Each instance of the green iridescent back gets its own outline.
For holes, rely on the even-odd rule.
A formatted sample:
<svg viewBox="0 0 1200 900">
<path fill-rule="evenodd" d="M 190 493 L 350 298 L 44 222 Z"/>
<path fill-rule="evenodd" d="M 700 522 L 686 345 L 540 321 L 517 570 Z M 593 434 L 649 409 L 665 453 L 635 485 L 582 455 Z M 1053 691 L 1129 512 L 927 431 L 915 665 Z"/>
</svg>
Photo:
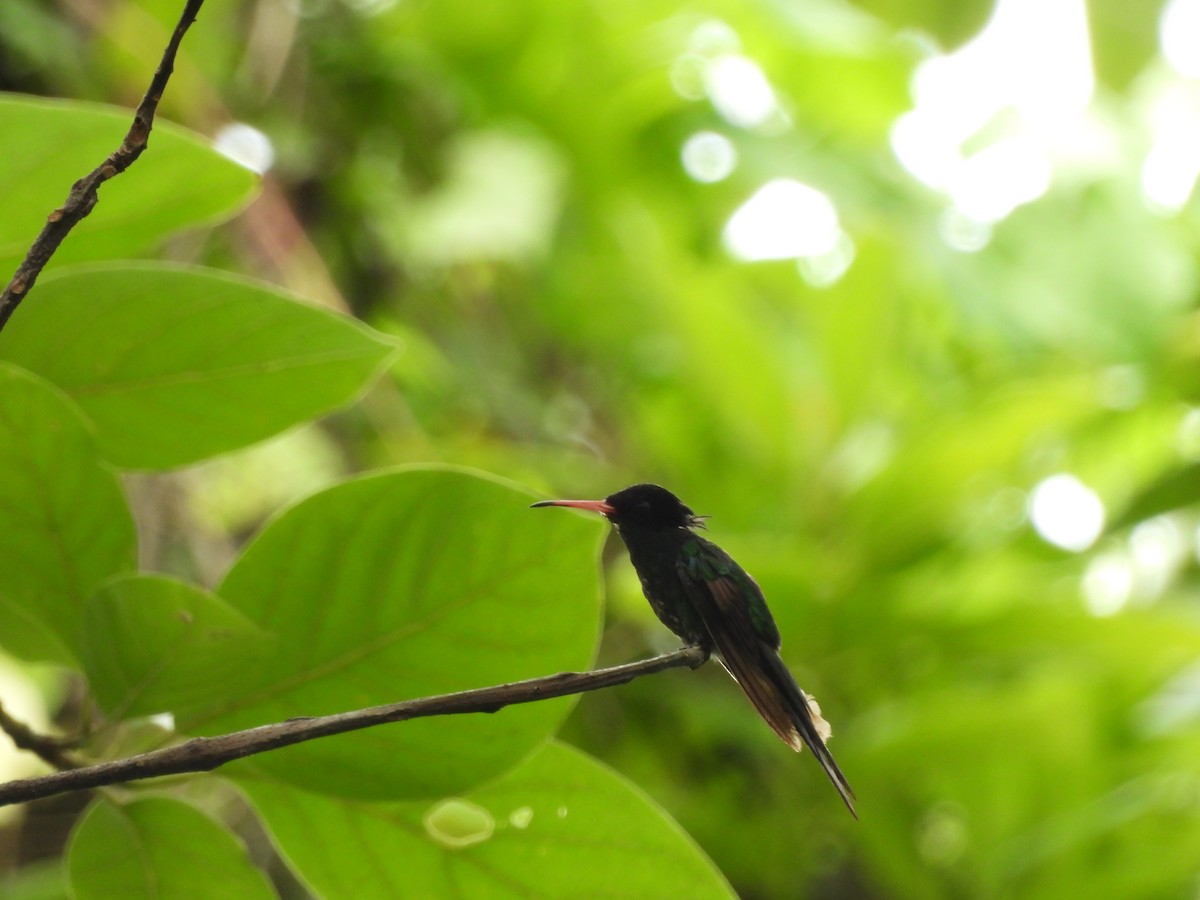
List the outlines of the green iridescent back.
<svg viewBox="0 0 1200 900">
<path fill-rule="evenodd" d="M 745 600 L 745 613 L 758 636 L 774 649 L 779 649 L 781 642 L 780 634 L 768 607 L 763 593 L 751 576 L 721 548 L 699 536 L 692 534 L 683 542 L 679 563 L 683 575 L 695 582 L 711 583 L 723 579 L 733 584 L 739 596 Z"/>
</svg>

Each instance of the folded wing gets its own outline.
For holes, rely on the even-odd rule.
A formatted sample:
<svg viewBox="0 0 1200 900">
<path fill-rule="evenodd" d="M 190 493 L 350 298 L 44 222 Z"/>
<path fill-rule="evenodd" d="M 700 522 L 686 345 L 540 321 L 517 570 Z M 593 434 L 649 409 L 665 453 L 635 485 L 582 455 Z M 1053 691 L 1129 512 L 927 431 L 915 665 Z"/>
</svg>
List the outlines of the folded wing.
<svg viewBox="0 0 1200 900">
<path fill-rule="evenodd" d="M 703 555 L 685 555 L 679 565 L 679 573 L 688 595 L 706 626 L 723 664 L 762 717 L 785 743 L 798 752 L 807 746 L 820 763 L 850 811 L 855 815 L 853 792 L 825 744 L 831 731 L 815 702 L 800 689 L 779 655 L 779 636 L 757 585 L 730 557 L 714 545 L 704 542 Z"/>
</svg>

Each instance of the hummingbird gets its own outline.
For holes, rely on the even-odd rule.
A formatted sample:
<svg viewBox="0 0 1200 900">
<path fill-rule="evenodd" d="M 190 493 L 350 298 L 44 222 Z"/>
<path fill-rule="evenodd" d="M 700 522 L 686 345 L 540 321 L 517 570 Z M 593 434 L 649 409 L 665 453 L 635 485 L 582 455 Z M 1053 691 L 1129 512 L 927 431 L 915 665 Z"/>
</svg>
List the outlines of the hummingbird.
<svg viewBox="0 0 1200 900">
<path fill-rule="evenodd" d="M 669 490 L 655 484 L 635 484 L 599 500 L 550 500 L 533 503 L 532 507 L 569 507 L 597 512 L 612 522 L 627 548 L 644 594 L 658 618 L 689 645 L 713 651 L 762 717 L 786 744 L 799 753 L 806 745 L 815 756 L 850 811 L 856 817 L 853 792 L 825 744 L 831 732 L 814 699 L 799 687 L 780 656 L 781 637 L 760 588 L 751 576 L 721 548 L 697 534 L 694 529 L 705 527 L 705 516 L 698 516 Z"/>
</svg>

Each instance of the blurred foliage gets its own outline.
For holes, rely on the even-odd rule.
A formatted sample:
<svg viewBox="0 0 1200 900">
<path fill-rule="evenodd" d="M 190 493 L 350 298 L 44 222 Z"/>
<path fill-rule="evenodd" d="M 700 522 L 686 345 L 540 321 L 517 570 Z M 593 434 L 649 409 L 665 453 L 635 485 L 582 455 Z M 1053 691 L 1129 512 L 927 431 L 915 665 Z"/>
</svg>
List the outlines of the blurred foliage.
<svg viewBox="0 0 1200 900">
<path fill-rule="evenodd" d="M 1200 111 L 1200 91 L 1157 55 L 1158 3 L 1087 3 L 1095 83 L 1088 119 L 1092 144 L 1055 148 L 1049 189 L 992 224 L 964 223 L 944 193 L 916 181 L 889 146 L 898 119 L 913 107 L 914 72 L 935 48 L 954 49 L 986 23 L 991 5 L 947 0 L 789 3 L 394 3 L 387 0 L 249 0 L 207 5 L 188 39 L 161 114 L 208 136 L 237 120 L 268 135 L 276 156 L 260 197 L 228 226 L 173 235 L 151 255 L 241 272 L 358 316 L 404 350 L 356 407 L 267 445 L 168 475 L 129 479 L 144 566 L 216 587 L 249 532 L 286 500 L 350 472 L 410 461 L 469 464 L 557 495 L 602 496 L 635 480 L 660 480 L 711 520 L 711 532 L 762 584 L 783 633 L 785 658 L 834 726 L 833 750 L 860 798 L 861 822 L 849 820 L 812 762 L 779 745 L 715 664 L 583 697 L 558 735 L 628 777 L 675 817 L 743 897 L 1193 897 L 1200 849 L 1200 706 L 1196 467 L 1200 459 L 1200 319 L 1196 312 L 1200 215 L 1194 199 L 1170 210 L 1148 201 L 1141 177 L 1167 97 Z M 179 10 L 178 0 L 6 0 L 0 7 L 0 86 L 39 94 L 133 105 Z M 793 178 L 827 193 L 855 250 L 846 271 L 823 276 L 791 260 L 742 263 L 720 239 L 731 213 L 767 181 Z M 1075 553 L 1043 540 L 1030 521 L 1038 484 L 1070 472 L 1102 500 L 1109 526 Z M 618 548 L 610 543 L 603 663 L 634 658 L 674 643 L 652 617 Z M 735 126 L 713 101 L 707 66 L 734 53 L 757 62 L 775 92 L 777 110 L 760 128 Z M 489 612 L 478 628 L 530 636 L 558 603 L 587 622 L 593 595 L 546 563 L 562 586 Z M 725 136 L 738 160 L 728 178 L 694 180 L 679 162 L 684 141 L 701 130 Z M 3 369 L 41 418 L 81 431 L 58 390 Z M 262 781 L 263 809 L 352 805 L 345 797 L 289 795 Z M 169 149 L 165 135 L 133 170 L 104 188 L 97 216 Z M 971 132 L 982 147 L 1012 132 L 1009 108 Z M 275 835 L 284 856 L 300 869 L 312 834 Z M 161 602 L 205 604 L 211 595 L 154 588 Z M 315 869 L 307 882 L 335 896 L 338 874 Z M 81 172 L 67 166 L 46 189 L 58 197 Z M 128 567 L 124 545 L 96 574 Z M 397 828 L 380 846 L 401 847 L 414 836 Z M 533 525 L 543 541 L 572 522 Z M 182 224 L 167 204 L 158 231 Z M 46 884 L 45 866 L 29 866 L 29 883 Z M 377 522 L 365 540 L 386 554 Z M 293 410 L 295 423 L 333 404 Z"/>
</svg>

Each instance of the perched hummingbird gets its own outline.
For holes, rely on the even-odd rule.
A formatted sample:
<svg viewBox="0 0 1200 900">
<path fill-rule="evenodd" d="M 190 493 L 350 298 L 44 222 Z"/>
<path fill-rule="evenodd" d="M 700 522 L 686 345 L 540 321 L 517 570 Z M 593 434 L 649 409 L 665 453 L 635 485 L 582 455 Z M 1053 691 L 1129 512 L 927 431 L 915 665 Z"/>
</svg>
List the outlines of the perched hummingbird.
<svg viewBox="0 0 1200 900">
<path fill-rule="evenodd" d="M 636 484 L 598 501 L 554 500 L 532 503 L 532 507 L 559 506 L 590 510 L 604 515 L 616 528 L 626 546 L 647 600 L 660 620 L 686 643 L 717 651 L 721 661 L 765 721 L 796 752 L 808 746 L 854 816 L 854 793 L 824 743 L 831 732 L 814 700 L 800 689 L 779 655 L 781 637 L 757 583 L 723 550 L 692 530 L 704 526 L 704 517 L 698 516 L 671 492 L 655 484 Z"/>
</svg>

